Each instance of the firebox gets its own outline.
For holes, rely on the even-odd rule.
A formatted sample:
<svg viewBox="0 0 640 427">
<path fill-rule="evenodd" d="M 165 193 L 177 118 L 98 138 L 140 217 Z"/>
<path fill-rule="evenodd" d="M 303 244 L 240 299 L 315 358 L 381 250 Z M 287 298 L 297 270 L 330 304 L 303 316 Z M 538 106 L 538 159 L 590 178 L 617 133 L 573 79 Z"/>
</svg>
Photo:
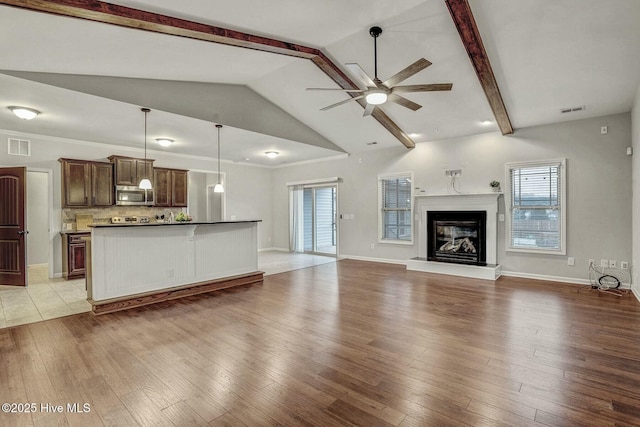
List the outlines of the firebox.
<svg viewBox="0 0 640 427">
<path fill-rule="evenodd" d="M 486 211 L 427 211 L 427 260 L 434 261 L 486 266 Z"/>
</svg>

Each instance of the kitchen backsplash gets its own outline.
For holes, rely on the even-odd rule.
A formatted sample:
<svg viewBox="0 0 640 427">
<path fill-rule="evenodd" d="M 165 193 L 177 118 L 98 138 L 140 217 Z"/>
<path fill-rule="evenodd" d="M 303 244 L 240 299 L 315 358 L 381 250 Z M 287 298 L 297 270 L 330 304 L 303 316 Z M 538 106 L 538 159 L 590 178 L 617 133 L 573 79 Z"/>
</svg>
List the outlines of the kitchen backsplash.
<svg viewBox="0 0 640 427">
<path fill-rule="evenodd" d="M 149 217 L 151 222 L 155 222 L 155 215 L 164 215 L 168 217 L 170 211 L 175 215 L 184 209 L 178 208 L 148 207 L 122 206 L 115 206 L 111 207 L 106 207 L 82 209 L 62 209 L 62 231 L 76 230 L 76 215 L 93 215 L 93 223 L 98 224 L 110 223 L 112 217 L 117 216 L 126 216 Z M 184 210 L 186 212 L 186 207 Z"/>
</svg>

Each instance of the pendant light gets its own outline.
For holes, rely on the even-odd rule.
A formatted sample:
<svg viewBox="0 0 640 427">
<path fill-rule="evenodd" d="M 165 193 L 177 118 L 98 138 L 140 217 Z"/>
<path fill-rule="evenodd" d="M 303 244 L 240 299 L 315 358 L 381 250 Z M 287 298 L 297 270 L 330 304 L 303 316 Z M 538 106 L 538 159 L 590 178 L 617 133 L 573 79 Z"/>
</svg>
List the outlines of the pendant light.
<svg viewBox="0 0 640 427">
<path fill-rule="evenodd" d="M 218 135 L 217 134 L 218 146 L 218 151 L 217 155 L 218 161 L 218 166 L 217 171 L 218 181 L 213 190 L 216 193 L 222 193 L 224 192 L 224 188 L 221 182 L 220 173 L 220 130 L 223 126 L 219 124 L 216 124 L 217 131 Z"/>
<path fill-rule="evenodd" d="M 148 190 L 152 189 L 152 185 L 151 181 L 147 178 L 147 116 L 151 109 L 145 108 L 141 108 L 141 110 L 144 114 L 145 119 L 144 120 L 144 169 L 145 173 L 144 177 L 140 182 L 138 187 L 141 189 Z"/>
</svg>

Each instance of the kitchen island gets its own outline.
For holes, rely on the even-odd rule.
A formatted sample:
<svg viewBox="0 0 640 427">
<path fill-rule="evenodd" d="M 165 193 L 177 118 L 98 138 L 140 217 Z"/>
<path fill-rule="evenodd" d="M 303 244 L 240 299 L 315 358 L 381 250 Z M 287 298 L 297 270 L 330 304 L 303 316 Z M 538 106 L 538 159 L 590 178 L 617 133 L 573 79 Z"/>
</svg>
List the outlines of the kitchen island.
<svg viewBox="0 0 640 427">
<path fill-rule="evenodd" d="M 257 220 L 204 223 L 144 224 L 93 224 L 87 256 L 90 263 L 87 274 L 87 285 L 88 299 L 95 314 L 101 314 L 231 287 L 261 282 L 264 274 L 258 270 L 257 251 Z"/>
</svg>

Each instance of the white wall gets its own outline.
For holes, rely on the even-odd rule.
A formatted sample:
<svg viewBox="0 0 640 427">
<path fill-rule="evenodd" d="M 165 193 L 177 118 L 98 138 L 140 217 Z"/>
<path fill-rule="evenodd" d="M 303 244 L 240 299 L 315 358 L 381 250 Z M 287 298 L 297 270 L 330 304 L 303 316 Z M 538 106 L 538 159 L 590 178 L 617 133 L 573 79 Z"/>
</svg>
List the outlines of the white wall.
<svg viewBox="0 0 640 427">
<path fill-rule="evenodd" d="M 14 132 L 0 131 L 0 166 L 27 166 L 32 168 L 53 169 L 53 231 L 55 235 L 53 245 L 54 274 L 60 275 L 62 270 L 61 261 L 61 238 L 59 234 L 61 223 L 61 180 L 60 165 L 57 159 L 62 157 L 66 158 L 105 161 L 109 155 L 119 155 L 135 157 L 143 157 L 143 150 L 133 148 L 35 135 L 26 135 Z M 271 246 L 271 221 L 272 215 L 270 198 L 270 170 L 266 168 L 223 162 L 221 168 L 226 174 L 228 184 L 226 188 L 227 218 L 234 214 L 239 219 L 258 219 L 262 220 L 258 227 L 258 242 L 259 248 Z M 214 172 L 217 166 L 215 160 L 192 156 L 179 156 L 160 151 L 148 150 L 148 157 L 156 160 L 154 166 Z M 8 155 L 5 146 L 8 136 L 31 140 L 32 144 L 30 157 Z"/>
<path fill-rule="evenodd" d="M 429 194 L 448 194 L 448 181 L 444 174 L 445 169 L 463 169 L 459 190 L 469 193 L 490 192 L 488 182 L 495 179 L 505 183 L 504 163 L 514 161 L 537 160 L 567 157 L 568 202 L 567 211 L 567 256 L 575 257 L 575 267 L 568 267 L 566 256 L 521 254 L 504 251 L 504 223 L 499 224 L 498 261 L 505 271 L 571 278 L 588 279 L 588 259 L 614 259 L 620 261 L 631 261 L 631 159 L 625 154 L 631 139 L 630 114 L 623 114 L 521 129 L 510 137 L 495 133 L 418 144 L 414 150 L 401 147 L 356 153 L 345 159 L 275 169 L 273 175 L 273 208 L 275 247 L 288 247 L 287 191 L 286 182 L 337 176 L 343 179 L 338 188 L 340 214 L 355 214 L 355 220 L 340 220 L 340 255 L 395 260 L 404 260 L 418 255 L 418 247 L 377 243 L 377 175 L 383 173 L 414 171 L 415 185 Z M 608 134 L 600 135 L 600 126 L 608 125 Z"/>
<path fill-rule="evenodd" d="M 636 295 L 640 296 L 640 289 L 638 269 L 640 269 L 640 85 L 637 90 L 631 115 L 632 127 L 632 138 L 633 154 L 632 159 L 633 207 L 633 224 L 632 228 L 633 254 L 632 270 L 633 276 L 633 285 Z"/>
<path fill-rule="evenodd" d="M 43 172 L 27 171 L 27 229 L 29 233 L 27 236 L 27 265 L 47 264 L 49 252 L 49 218 L 48 195 L 48 173 Z"/>
</svg>

